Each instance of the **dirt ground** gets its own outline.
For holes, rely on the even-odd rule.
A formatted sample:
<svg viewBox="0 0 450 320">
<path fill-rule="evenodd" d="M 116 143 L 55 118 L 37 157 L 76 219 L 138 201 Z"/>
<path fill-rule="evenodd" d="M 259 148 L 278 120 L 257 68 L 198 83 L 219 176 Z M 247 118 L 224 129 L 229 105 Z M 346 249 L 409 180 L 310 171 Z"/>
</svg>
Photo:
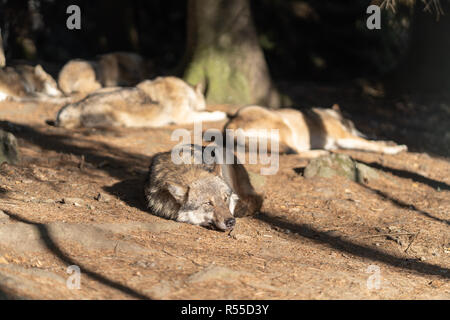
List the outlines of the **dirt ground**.
<svg viewBox="0 0 450 320">
<path fill-rule="evenodd" d="M 319 87 L 300 83 L 290 89 L 309 105 L 329 106 L 337 102 L 359 129 L 370 136 L 407 144 L 410 151 L 395 156 L 352 151 L 339 151 L 380 171 L 380 179 L 360 184 L 340 177 L 307 179 L 301 175 L 308 161 L 299 155 L 281 155 L 278 174 L 270 176 L 258 176 L 260 165 L 246 166 L 253 178 L 258 191 L 265 192 L 262 212 L 255 217 L 238 219 L 235 231 L 225 233 L 163 219 L 146 212 L 141 200 L 142 186 L 151 157 L 155 152 L 166 151 L 177 143 L 169 140 L 175 126 L 158 129 L 68 130 L 47 125 L 45 120 L 53 120 L 61 105 L 30 102 L 20 103 L 0 102 L 0 127 L 18 137 L 22 160 L 20 165 L 3 164 L 0 168 L 0 276 L 0 297 L 34 299 L 450 299 L 450 102 L 428 97 L 406 97 L 377 100 L 363 96 L 353 87 L 325 86 Z M 68 266 L 77 265 L 81 272 L 80 289 L 67 288 Z M 220 129 L 224 122 L 207 124 Z"/>
</svg>

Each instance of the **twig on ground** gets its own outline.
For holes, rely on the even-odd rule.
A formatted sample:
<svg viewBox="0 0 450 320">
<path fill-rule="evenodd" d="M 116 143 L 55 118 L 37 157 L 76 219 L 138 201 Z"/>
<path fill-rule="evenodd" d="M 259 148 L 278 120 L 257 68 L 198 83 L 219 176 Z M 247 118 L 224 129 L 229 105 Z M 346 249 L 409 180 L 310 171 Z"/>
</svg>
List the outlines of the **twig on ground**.
<svg viewBox="0 0 450 320">
<path fill-rule="evenodd" d="M 407 253 L 407 252 L 411 246 L 412 244 L 415 240 L 419 234 L 420 233 L 420 229 L 414 236 L 411 240 L 408 246 L 405 250 L 404 252 Z"/>
<path fill-rule="evenodd" d="M 390 236 L 390 237 L 394 236 L 407 235 L 416 235 L 413 233 L 385 233 L 381 234 L 365 236 L 356 236 L 351 238 L 362 239 L 364 239 L 378 237 L 385 237 Z"/>
<path fill-rule="evenodd" d="M 173 254 L 169 252 L 164 249 L 162 249 L 163 252 L 170 256 L 177 258 L 182 258 L 187 260 L 198 266 L 205 266 L 203 265 L 202 264 L 198 263 L 192 259 L 182 256 L 180 256 Z"/>
</svg>

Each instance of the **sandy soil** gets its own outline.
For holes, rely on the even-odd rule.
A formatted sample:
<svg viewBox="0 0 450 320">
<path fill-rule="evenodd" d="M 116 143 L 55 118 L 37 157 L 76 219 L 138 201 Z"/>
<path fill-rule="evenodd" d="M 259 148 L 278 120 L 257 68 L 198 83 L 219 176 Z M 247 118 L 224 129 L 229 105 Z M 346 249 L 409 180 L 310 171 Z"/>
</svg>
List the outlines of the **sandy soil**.
<svg viewBox="0 0 450 320">
<path fill-rule="evenodd" d="M 224 233 L 158 218 L 146 211 L 141 201 L 142 185 L 152 154 L 170 149 L 176 143 L 169 140 L 174 127 L 157 129 L 67 130 L 47 125 L 45 121 L 53 119 L 61 105 L 29 102 L 23 103 L 4 102 L 0 104 L 0 127 L 15 134 L 19 141 L 22 163 L 18 166 L 3 164 L 0 168 L 0 259 L 0 298 L 69 299 L 399 299 L 450 299 L 450 203 L 449 122 L 449 105 L 425 99 L 372 100 L 360 97 L 350 89 L 344 92 L 339 88 L 297 86 L 291 89 L 303 97 L 307 103 L 328 106 L 337 101 L 367 135 L 404 143 L 410 147 L 410 152 L 394 155 L 339 151 L 380 171 L 380 179 L 361 184 L 341 178 L 304 179 L 302 172 L 308 161 L 299 155 L 281 155 L 279 172 L 272 176 L 258 176 L 260 166 L 246 166 L 255 178 L 256 188 L 265 194 L 262 213 L 255 217 L 239 219 L 234 232 Z M 67 281 L 71 275 L 66 271 L 70 265 L 79 266 L 81 273 L 80 289 L 68 289 Z M 357 107 L 363 103 L 373 104 L 362 111 Z M 207 124 L 221 129 L 222 123 Z M 378 274 L 380 280 L 378 290 L 376 278 Z"/>
</svg>

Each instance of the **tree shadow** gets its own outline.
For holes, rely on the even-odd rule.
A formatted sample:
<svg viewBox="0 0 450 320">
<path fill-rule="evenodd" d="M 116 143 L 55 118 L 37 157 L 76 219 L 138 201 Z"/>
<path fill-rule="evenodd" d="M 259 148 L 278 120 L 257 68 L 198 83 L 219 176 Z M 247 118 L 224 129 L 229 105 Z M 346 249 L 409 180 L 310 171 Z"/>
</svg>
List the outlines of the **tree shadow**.
<svg viewBox="0 0 450 320">
<path fill-rule="evenodd" d="M 444 182 L 439 181 L 429 178 L 423 176 L 419 174 L 405 170 L 397 169 L 385 166 L 375 162 L 365 162 L 359 159 L 356 161 L 366 164 L 366 165 L 379 170 L 390 172 L 390 173 L 399 177 L 413 180 L 420 183 L 425 184 L 435 189 L 450 190 L 450 186 Z"/>
<path fill-rule="evenodd" d="M 110 176 L 122 179 L 128 178 L 131 175 L 123 168 L 132 168 L 143 173 L 149 164 L 149 157 L 144 155 L 127 152 L 104 143 L 85 139 L 77 137 L 75 141 L 82 142 L 88 142 L 90 146 L 79 146 L 70 142 L 73 139 L 72 132 L 63 133 L 46 133 L 35 129 L 26 125 L 4 121 L 0 121 L 0 127 L 8 131 L 12 131 L 16 137 L 24 140 L 45 150 L 55 151 L 60 153 L 71 154 L 84 157 L 84 161 L 91 164 L 97 168 L 108 173 Z"/>
<path fill-rule="evenodd" d="M 17 299 L 16 297 L 10 294 L 5 290 L 0 287 L 0 300 L 13 300 Z"/>
<path fill-rule="evenodd" d="M 102 275 L 86 268 L 81 264 L 63 252 L 52 239 L 48 230 L 45 224 L 38 223 L 30 221 L 11 212 L 7 210 L 3 210 L 4 213 L 8 215 L 11 219 L 34 226 L 38 230 L 45 245 L 49 251 L 53 252 L 58 259 L 64 263 L 68 265 L 75 265 L 79 266 L 83 273 L 88 276 L 94 280 L 99 282 L 102 284 L 117 290 L 132 297 L 139 299 L 151 299 L 150 297 L 138 292 L 135 290 L 120 283 L 113 280 L 109 279 Z"/>
<path fill-rule="evenodd" d="M 414 206 L 414 205 L 406 203 L 400 200 L 394 198 L 382 191 L 375 189 L 372 188 L 367 185 L 363 184 L 359 184 L 362 186 L 371 191 L 375 193 L 384 199 L 389 201 L 398 207 L 403 209 L 407 209 L 412 210 L 424 216 L 444 224 L 450 225 L 450 220 L 443 219 L 436 217 L 425 211 L 419 209 Z"/>
<path fill-rule="evenodd" d="M 396 257 L 390 254 L 379 251 L 369 246 L 357 244 L 347 240 L 343 239 L 339 236 L 328 234 L 324 232 L 318 231 L 306 225 L 288 221 L 282 218 L 273 216 L 267 213 L 262 213 L 253 217 L 271 226 L 284 229 L 288 229 L 301 236 L 311 240 L 316 243 L 325 244 L 334 249 L 363 258 L 369 259 L 373 261 L 378 261 L 393 266 L 417 272 L 422 274 L 438 276 L 445 279 L 450 279 L 450 269 L 424 262 L 407 260 L 403 258 Z"/>
</svg>

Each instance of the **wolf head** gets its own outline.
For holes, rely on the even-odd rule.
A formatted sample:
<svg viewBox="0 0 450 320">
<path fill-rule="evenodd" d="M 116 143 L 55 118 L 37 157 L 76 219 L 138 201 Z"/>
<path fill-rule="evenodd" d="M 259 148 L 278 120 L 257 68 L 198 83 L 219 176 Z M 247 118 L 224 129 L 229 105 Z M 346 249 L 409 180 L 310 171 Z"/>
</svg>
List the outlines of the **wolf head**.
<svg viewBox="0 0 450 320">
<path fill-rule="evenodd" d="M 81 112 L 81 108 L 77 107 L 77 105 L 75 104 L 70 104 L 66 105 L 58 111 L 56 118 L 55 125 L 59 127 L 63 127 L 71 129 L 72 128 L 76 128 L 81 126 L 81 120 L 80 122 Z"/>
<path fill-rule="evenodd" d="M 234 211 L 238 197 L 225 182 L 221 177 L 212 175 L 193 182 L 187 187 L 172 183 L 167 186 L 167 189 L 180 205 L 178 213 L 177 221 L 184 222 L 197 225 L 214 227 L 219 230 L 224 231 L 233 229 L 235 224 Z"/>
</svg>

